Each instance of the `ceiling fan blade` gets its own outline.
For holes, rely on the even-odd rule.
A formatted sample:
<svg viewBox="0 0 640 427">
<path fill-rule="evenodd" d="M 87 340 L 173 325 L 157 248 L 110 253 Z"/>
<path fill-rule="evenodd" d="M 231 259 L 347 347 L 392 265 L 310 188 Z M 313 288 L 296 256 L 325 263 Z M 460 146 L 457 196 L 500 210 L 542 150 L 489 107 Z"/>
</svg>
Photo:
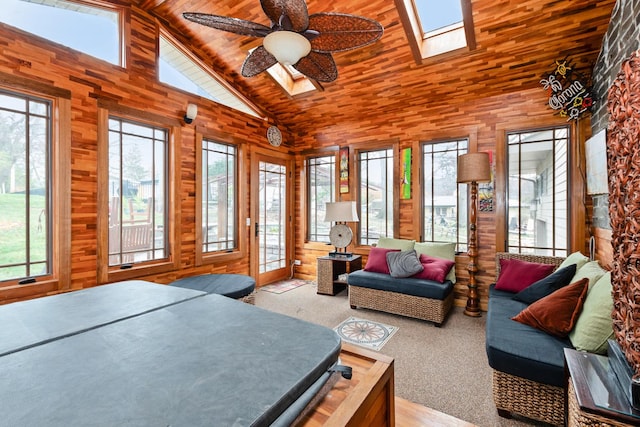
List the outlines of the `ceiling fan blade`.
<svg viewBox="0 0 640 427">
<path fill-rule="evenodd" d="M 311 51 L 308 55 L 300 59 L 300 61 L 293 66 L 297 70 L 309 78 L 322 82 L 331 82 L 337 79 L 338 73 L 336 65 L 330 53 L 324 53 Z"/>
<path fill-rule="evenodd" d="M 335 52 L 348 50 L 362 47 L 375 42 L 382 36 L 384 29 L 377 21 L 366 18 L 353 15 L 337 13 L 318 13 L 309 16 L 309 29 L 318 31 L 320 35 L 311 40 L 312 49 L 321 52 Z"/>
<path fill-rule="evenodd" d="M 259 46 L 250 53 L 245 60 L 242 66 L 241 73 L 244 77 L 252 77 L 266 70 L 277 63 L 277 59 L 262 46 Z"/>
<path fill-rule="evenodd" d="M 242 35 L 246 35 L 256 37 L 264 37 L 272 31 L 269 27 L 249 21 L 236 18 L 200 13 L 186 12 L 182 14 L 184 18 L 202 25 L 208 26 L 220 30 Z"/>
<path fill-rule="evenodd" d="M 266 15 L 267 15 L 274 25 L 279 25 L 284 24 L 285 30 L 292 30 L 296 32 L 301 32 L 307 30 L 309 23 L 309 16 L 307 6 L 305 0 L 261 0 L 261 5 Z M 282 19 L 283 15 L 287 17 L 288 21 Z M 289 26 L 289 21 L 292 28 L 285 28 Z"/>
</svg>

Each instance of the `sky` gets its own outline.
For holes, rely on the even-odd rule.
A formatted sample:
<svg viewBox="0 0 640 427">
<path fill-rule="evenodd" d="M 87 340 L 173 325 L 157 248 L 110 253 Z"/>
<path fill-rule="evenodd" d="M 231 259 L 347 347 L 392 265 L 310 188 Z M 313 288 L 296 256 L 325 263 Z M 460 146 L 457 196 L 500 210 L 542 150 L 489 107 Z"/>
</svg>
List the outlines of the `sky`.
<svg viewBox="0 0 640 427">
<path fill-rule="evenodd" d="M 48 39 L 56 41 L 61 44 L 87 53 L 115 64 L 119 64 L 118 29 L 113 20 L 106 16 L 84 15 L 82 25 L 78 26 L 78 19 L 74 28 L 69 25 L 69 18 L 75 12 L 53 7 L 45 7 L 41 5 L 19 0 L 2 0 L 2 10 L 0 14 L 0 21 Z M 117 14 L 111 14 L 115 18 Z M 77 36 L 82 33 L 82 37 Z"/>
<path fill-rule="evenodd" d="M 422 26 L 424 31 L 428 32 L 462 21 L 461 0 L 414 0 L 417 7 Z"/>
</svg>

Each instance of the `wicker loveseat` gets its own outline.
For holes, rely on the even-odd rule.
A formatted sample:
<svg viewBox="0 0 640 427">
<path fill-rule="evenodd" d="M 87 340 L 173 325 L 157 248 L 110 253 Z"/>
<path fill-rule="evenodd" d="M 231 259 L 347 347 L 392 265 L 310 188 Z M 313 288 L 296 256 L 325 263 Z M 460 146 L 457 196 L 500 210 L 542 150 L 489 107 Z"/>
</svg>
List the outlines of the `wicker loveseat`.
<svg viewBox="0 0 640 427">
<path fill-rule="evenodd" d="M 455 281 L 455 268 L 451 269 L 447 273 L 443 272 L 438 281 L 415 277 L 392 277 L 388 270 L 372 268 L 371 263 L 377 256 L 373 254 L 376 248 L 372 248 L 364 270 L 360 270 L 350 273 L 348 277 L 349 292 L 349 301 L 351 308 L 361 307 L 405 316 L 430 321 L 439 326 L 443 323 L 452 307 L 454 298 L 453 290 Z M 377 249 L 404 251 L 415 251 L 422 261 L 422 256 L 428 256 L 451 261 L 455 260 L 454 243 L 415 242 L 415 240 L 380 238 Z"/>
</svg>

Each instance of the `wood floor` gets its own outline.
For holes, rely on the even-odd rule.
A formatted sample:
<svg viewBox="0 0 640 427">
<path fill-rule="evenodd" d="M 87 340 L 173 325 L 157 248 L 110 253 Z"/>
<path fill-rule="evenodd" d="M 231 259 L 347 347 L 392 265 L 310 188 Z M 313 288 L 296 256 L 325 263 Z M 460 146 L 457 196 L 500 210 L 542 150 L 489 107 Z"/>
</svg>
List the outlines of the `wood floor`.
<svg viewBox="0 0 640 427">
<path fill-rule="evenodd" d="M 458 419 L 449 415 L 443 413 L 412 402 L 396 396 L 395 399 L 395 425 L 399 427 L 415 427 L 419 426 L 432 427 L 475 427 L 475 425 Z"/>
</svg>

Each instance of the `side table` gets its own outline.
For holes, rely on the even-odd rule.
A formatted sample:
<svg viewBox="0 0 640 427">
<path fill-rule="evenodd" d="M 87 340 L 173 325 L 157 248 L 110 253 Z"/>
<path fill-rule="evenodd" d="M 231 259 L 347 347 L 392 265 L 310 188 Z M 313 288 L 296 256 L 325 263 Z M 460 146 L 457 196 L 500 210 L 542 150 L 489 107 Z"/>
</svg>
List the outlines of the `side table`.
<svg viewBox="0 0 640 427">
<path fill-rule="evenodd" d="M 567 376 L 566 403 L 565 407 L 567 426 L 636 426 L 640 424 L 640 411 L 634 410 L 621 388 L 613 371 L 610 367 L 608 357 L 591 353 L 581 352 L 571 349 L 564 349 L 565 371 Z"/>
<path fill-rule="evenodd" d="M 350 256 L 325 256 L 317 258 L 317 293 L 320 294 L 334 295 L 347 286 L 347 282 L 339 280 L 338 277 L 342 274 L 351 272 L 362 269 L 362 259 L 360 255 L 352 255 Z"/>
</svg>

